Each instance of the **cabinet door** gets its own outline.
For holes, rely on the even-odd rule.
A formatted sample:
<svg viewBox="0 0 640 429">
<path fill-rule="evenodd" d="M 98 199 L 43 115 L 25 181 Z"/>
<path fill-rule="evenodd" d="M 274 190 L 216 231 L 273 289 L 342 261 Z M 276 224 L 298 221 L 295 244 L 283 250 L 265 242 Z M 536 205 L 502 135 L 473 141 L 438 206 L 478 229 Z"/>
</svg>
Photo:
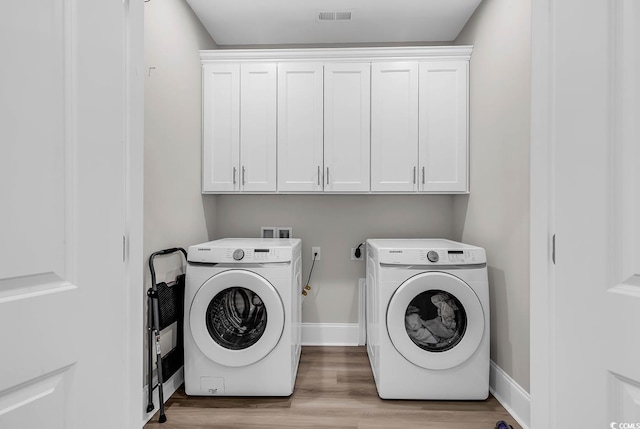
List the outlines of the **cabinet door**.
<svg viewBox="0 0 640 429">
<path fill-rule="evenodd" d="M 371 191 L 403 192 L 417 190 L 418 136 L 418 62 L 382 62 L 372 64 L 371 152 Z"/>
<path fill-rule="evenodd" d="M 324 187 L 325 191 L 337 191 L 354 192 L 369 191 L 370 165 L 370 63 L 364 63 L 330 63 L 324 65 L 324 164 L 325 170 Z"/>
<path fill-rule="evenodd" d="M 203 66 L 203 173 L 202 192 L 238 191 L 239 133 L 239 122 L 240 68 L 239 64 L 208 64 Z"/>
<path fill-rule="evenodd" d="M 278 68 L 278 157 L 278 190 L 286 192 L 314 192 L 323 190 L 323 65 L 319 63 L 279 63 Z"/>
<path fill-rule="evenodd" d="M 420 190 L 427 192 L 467 192 L 468 186 L 468 62 L 460 61 L 444 61 L 432 62 L 420 62 L 419 71 L 419 122 Z"/>
<path fill-rule="evenodd" d="M 241 97 L 240 109 L 240 190 L 251 192 L 276 192 L 276 63 L 249 63 L 241 65 L 240 93 Z"/>
</svg>

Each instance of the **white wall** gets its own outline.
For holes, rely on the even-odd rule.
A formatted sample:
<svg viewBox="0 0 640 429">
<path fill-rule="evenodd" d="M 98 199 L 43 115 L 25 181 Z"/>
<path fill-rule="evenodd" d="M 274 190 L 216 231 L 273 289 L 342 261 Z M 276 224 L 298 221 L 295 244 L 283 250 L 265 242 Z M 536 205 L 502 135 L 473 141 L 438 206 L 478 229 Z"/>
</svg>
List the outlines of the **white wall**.
<svg viewBox="0 0 640 429">
<path fill-rule="evenodd" d="M 144 254 L 146 263 L 151 253 L 165 248 L 184 247 L 207 240 L 214 233 L 216 198 L 203 198 L 201 194 L 201 68 L 198 49 L 216 49 L 215 44 L 184 0 L 154 0 L 145 3 L 145 56 L 146 64 L 145 77 L 144 222 Z M 179 257 L 158 257 L 156 261 L 157 281 L 173 280 L 182 264 Z M 149 268 L 145 265 L 145 290 L 151 285 Z M 167 332 L 167 349 L 171 348 L 171 335 L 176 332 Z"/>
<path fill-rule="evenodd" d="M 204 29 L 193 12 L 184 0 L 155 0 L 145 3 L 145 51 L 146 59 L 145 92 L 145 200 L 144 211 L 145 256 L 164 248 L 180 246 L 184 247 L 197 242 L 206 241 L 215 228 L 215 198 L 202 198 L 201 191 L 201 68 L 198 49 L 216 49 L 215 43 Z"/>
<path fill-rule="evenodd" d="M 303 240 L 303 282 L 307 281 L 312 259 L 311 246 L 321 246 L 322 260 L 316 263 L 311 280 L 312 291 L 303 304 L 303 323 L 358 323 L 358 278 L 365 278 L 365 261 L 350 261 L 350 249 L 368 238 L 453 238 L 453 197 L 444 195 L 231 195 L 219 195 L 217 209 L 217 237 L 257 237 L 260 233 L 260 226 L 293 226 L 293 236 Z"/>
<path fill-rule="evenodd" d="M 456 40 L 456 44 L 474 44 L 470 67 L 470 116 L 471 184 L 470 195 L 454 197 L 456 235 L 460 240 L 484 247 L 487 251 L 491 298 L 491 359 L 524 389 L 529 390 L 529 325 L 529 149 L 530 145 L 531 23 L 530 0 L 484 0 Z"/>
</svg>

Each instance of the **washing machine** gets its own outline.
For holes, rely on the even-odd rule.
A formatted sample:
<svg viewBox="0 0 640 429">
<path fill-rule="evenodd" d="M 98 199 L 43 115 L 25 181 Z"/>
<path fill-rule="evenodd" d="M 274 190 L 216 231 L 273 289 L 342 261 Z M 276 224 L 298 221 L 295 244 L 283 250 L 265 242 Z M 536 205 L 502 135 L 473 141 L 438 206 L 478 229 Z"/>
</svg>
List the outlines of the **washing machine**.
<svg viewBox="0 0 640 429">
<path fill-rule="evenodd" d="M 288 396 L 293 392 L 301 350 L 301 305 L 302 301 L 301 240 L 297 239 L 229 239 L 213 241 L 188 247 L 185 293 L 184 348 L 185 360 L 184 364 L 185 390 L 188 395 L 219 396 Z"/>
<path fill-rule="evenodd" d="M 489 291 L 485 252 L 482 248 L 448 240 L 436 239 L 369 239 L 367 243 L 367 290 L 366 301 L 367 351 L 379 396 L 384 399 L 449 400 L 484 400 L 489 395 L 489 314 Z"/>
</svg>

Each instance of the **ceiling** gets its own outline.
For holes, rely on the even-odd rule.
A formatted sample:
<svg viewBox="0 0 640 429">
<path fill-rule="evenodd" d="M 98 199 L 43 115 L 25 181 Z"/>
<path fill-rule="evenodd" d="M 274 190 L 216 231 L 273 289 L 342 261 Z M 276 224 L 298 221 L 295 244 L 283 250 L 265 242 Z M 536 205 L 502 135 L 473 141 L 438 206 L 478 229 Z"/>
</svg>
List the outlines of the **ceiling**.
<svg viewBox="0 0 640 429">
<path fill-rule="evenodd" d="M 186 0 L 218 45 L 250 45 L 372 43 L 450 42 L 455 39 L 482 0 Z M 321 14 L 326 20 L 319 19 Z"/>
</svg>

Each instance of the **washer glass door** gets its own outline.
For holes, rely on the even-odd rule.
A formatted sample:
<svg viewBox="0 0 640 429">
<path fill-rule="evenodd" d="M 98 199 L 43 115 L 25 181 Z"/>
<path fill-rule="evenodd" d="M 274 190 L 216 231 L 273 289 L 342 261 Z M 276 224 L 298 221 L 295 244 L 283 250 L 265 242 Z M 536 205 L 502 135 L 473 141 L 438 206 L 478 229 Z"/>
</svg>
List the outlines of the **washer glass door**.
<svg viewBox="0 0 640 429">
<path fill-rule="evenodd" d="M 191 305 L 189 319 L 192 334 L 200 350 L 211 360 L 222 365 L 237 367 L 249 365 L 259 361 L 269 354 L 278 344 L 284 328 L 284 307 L 281 299 L 275 288 L 263 277 L 251 271 L 235 269 L 219 273 L 208 280 L 199 288 Z"/>
<path fill-rule="evenodd" d="M 484 312 L 479 299 L 473 290 L 464 281 L 450 274 L 439 272 L 428 272 L 413 276 L 400 285 L 391 298 L 387 311 L 387 327 L 390 338 L 395 348 L 410 362 L 425 369 L 446 369 L 455 367 L 468 359 L 477 349 L 484 333 Z"/>
</svg>

